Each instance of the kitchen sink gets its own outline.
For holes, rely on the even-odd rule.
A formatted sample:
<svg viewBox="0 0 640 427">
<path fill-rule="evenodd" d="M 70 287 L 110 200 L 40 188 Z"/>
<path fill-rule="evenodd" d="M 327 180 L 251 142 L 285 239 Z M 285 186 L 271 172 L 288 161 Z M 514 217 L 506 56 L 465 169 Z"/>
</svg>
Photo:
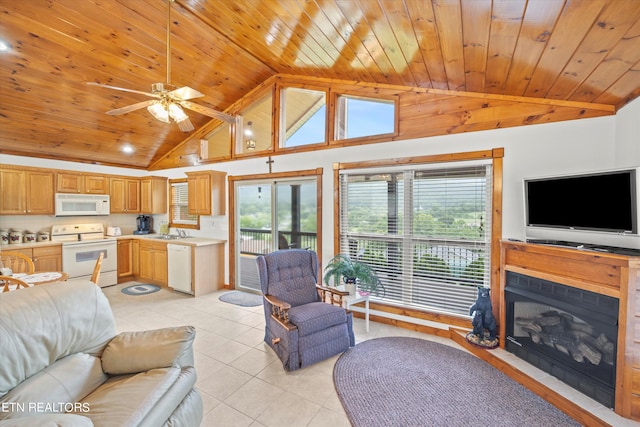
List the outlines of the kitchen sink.
<svg viewBox="0 0 640 427">
<path fill-rule="evenodd" d="M 167 234 L 169 235 L 162 235 L 146 236 L 149 238 L 163 240 L 175 240 L 183 238 L 178 235 L 173 235 Z"/>
</svg>

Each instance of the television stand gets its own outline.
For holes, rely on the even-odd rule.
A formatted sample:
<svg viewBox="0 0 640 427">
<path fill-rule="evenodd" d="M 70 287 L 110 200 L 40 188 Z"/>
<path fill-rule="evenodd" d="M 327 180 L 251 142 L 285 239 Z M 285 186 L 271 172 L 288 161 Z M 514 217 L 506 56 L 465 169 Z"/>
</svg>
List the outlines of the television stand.
<svg viewBox="0 0 640 427">
<path fill-rule="evenodd" d="M 630 256 L 640 256 L 640 249 L 627 248 L 594 244 L 559 240 L 537 239 L 527 239 L 526 242 L 532 244 L 537 244 L 570 248 L 581 250 L 616 254 Z"/>
</svg>

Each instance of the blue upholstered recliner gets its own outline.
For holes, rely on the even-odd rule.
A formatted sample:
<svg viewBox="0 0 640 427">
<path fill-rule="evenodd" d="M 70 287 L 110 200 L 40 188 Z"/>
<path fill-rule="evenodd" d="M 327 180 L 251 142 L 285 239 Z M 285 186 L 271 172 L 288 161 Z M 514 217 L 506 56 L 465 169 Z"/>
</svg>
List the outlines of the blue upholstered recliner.
<svg viewBox="0 0 640 427">
<path fill-rule="evenodd" d="M 281 360 L 285 369 L 291 371 L 313 364 L 343 352 L 355 344 L 352 323 L 352 315 L 340 306 L 324 302 L 320 296 L 332 290 L 317 286 L 319 264 L 316 252 L 300 249 L 279 250 L 256 258 L 262 290 L 266 324 L 264 341 L 274 350 Z"/>
</svg>

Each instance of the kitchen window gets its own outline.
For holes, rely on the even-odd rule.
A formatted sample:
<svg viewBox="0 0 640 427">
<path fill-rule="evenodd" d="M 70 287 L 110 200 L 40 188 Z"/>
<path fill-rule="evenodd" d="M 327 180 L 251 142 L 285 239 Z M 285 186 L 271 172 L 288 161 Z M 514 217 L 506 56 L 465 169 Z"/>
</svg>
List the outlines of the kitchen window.
<svg viewBox="0 0 640 427">
<path fill-rule="evenodd" d="M 180 179 L 178 180 L 170 180 L 169 182 L 170 186 L 169 227 L 199 229 L 199 216 L 190 214 L 188 212 L 188 203 L 189 197 L 187 181 L 186 179 Z"/>
</svg>

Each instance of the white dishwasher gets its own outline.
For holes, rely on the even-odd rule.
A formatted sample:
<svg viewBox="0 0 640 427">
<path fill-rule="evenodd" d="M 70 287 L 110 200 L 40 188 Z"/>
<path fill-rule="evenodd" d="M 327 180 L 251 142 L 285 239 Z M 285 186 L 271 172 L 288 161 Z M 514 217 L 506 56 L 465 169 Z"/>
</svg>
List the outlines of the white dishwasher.
<svg viewBox="0 0 640 427">
<path fill-rule="evenodd" d="M 191 274 L 192 270 L 191 253 L 191 246 L 174 244 L 167 244 L 168 266 L 168 286 L 178 291 L 192 294 L 192 278 Z"/>
</svg>

